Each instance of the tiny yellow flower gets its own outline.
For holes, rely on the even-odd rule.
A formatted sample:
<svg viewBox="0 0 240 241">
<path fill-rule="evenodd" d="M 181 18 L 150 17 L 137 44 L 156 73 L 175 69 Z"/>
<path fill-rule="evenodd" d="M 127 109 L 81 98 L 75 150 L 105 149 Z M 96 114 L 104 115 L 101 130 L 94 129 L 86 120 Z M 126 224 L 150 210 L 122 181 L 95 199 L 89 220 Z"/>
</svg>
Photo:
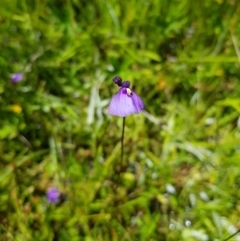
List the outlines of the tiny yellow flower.
<svg viewBox="0 0 240 241">
<path fill-rule="evenodd" d="M 16 104 L 12 105 L 11 104 L 10 108 L 12 112 L 19 114 L 22 112 L 22 107 L 20 105 Z"/>
</svg>

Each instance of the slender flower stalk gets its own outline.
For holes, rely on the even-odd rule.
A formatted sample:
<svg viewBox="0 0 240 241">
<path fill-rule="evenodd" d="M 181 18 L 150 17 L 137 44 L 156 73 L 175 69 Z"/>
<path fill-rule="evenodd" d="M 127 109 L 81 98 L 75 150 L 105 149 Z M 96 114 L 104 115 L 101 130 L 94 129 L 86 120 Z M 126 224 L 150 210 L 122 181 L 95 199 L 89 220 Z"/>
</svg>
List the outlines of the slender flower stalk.
<svg viewBox="0 0 240 241">
<path fill-rule="evenodd" d="M 222 241 L 226 241 L 230 239 L 236 235 L 240 232 L 240 230 L 237 231 L 233 234 L 231 235 L 227 238 Z"/>
<path fill-rule="evenodd" d="M 122 167 L 123 159 L 123 154 L 124 144 L 123 146 L 124 141 L 124 137 L 125 123 L 125 117 L 123 117 L 122 128 L 121 144 L 121 165 Z"/>
</svg>

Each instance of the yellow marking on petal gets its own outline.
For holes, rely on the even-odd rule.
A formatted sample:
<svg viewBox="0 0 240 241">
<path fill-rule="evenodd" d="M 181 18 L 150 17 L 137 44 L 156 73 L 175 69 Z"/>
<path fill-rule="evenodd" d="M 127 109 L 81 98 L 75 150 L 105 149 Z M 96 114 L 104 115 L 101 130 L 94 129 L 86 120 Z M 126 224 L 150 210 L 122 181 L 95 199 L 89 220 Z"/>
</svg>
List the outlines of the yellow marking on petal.
<svg viewBox="0 0 240 241">
<path fill-rule="evenodd" d="M 131 89 L 127 88 L 126 87 L 127 93 L 127 95 L 131 95 L 132 93 Z"/>
<path fill-rule="evenodd" d="M 11 111 L 12 111 L 18 114 L 22 112 L 22 107 L 19 105 L 15 104 L 10 106 Z"/>
</svg>

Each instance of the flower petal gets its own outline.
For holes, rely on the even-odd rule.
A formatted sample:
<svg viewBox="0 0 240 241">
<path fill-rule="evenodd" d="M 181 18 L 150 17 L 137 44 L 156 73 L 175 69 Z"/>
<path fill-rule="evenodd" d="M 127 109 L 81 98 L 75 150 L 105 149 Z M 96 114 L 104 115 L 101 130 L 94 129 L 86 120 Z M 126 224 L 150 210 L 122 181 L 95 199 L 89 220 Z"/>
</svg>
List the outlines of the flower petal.
<svg viewBox="0 0 240 241">
<path fill-rule="evenodd" d="M 57 188 L 50 188 L 47 193 L 47 198 L 50 203 L 58 203 L 60 199 L 60 195 L 61 195 Z"/>
<path fill-rule="evenodd" d="M 120 88 L 119 92 L 115 95 L 113 97 L 111 101 L 108 109 L 110 114 L 113 115 L 123 117 L 133 114 L 139 113 L 144 107 L 143 101 L 141 99 L 135 92 L 131 91 L 131 95 L 128 95 L 127 93 L 127 89 L 125 88 Z"/>
<path fill-rule="evenodd" d="M 15 73 L 13 74 L 12 74 L 10 78 L 12 83 L 15 83 L 21 81 L 23 77 L 23 74 L 21 73 Z"/>
<path fill-rule="evenodd" d="M 144 109 L 144 104 L 141 98 L 133 91 L 132 92 L 132 99 L 134 103 L 135 107 L 136 108 L 138 112 L 136 113 L 138 113 Z"/>
</svg>

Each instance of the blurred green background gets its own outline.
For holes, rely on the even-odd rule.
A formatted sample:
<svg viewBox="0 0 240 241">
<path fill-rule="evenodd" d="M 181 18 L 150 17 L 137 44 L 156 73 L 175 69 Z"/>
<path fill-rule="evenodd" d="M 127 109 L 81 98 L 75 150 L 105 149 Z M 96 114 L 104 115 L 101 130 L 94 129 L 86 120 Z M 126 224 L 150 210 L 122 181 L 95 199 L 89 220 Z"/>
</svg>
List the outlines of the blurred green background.
<svg viewBox="0 0 240 241">
<path fill-rule="evenodd" d="M 124 0 L 1 0 L 0 17 L 0 241 L 126 241 L 174 241 L 178 240 L 199 241 L 223 240 L 240 229 L 240 91 L 239 78 L 240 56 L 240 4 L 238 0 Z M 107 109 L 110 99 L 119 90 L 111 79 L 116 75 L 130 81 L 134 89 L 142 98 L 147 108 L 143 113 L 126 117 L 124 148 L 124 161 L 126 167 L 121 175 L 117 171 L 120 160 L 122 119 L 108 115 Z M 46 192 L 52 187 L 57 187 L 62 194 L 59 204 L 50 204 L 46 198 Z M 23 73 L 23 80 L 16 83 L 10 82 L 10 75 L 17 72 Z M 230 240 L 240 240 L 236 235 Z"/>
</svg>

